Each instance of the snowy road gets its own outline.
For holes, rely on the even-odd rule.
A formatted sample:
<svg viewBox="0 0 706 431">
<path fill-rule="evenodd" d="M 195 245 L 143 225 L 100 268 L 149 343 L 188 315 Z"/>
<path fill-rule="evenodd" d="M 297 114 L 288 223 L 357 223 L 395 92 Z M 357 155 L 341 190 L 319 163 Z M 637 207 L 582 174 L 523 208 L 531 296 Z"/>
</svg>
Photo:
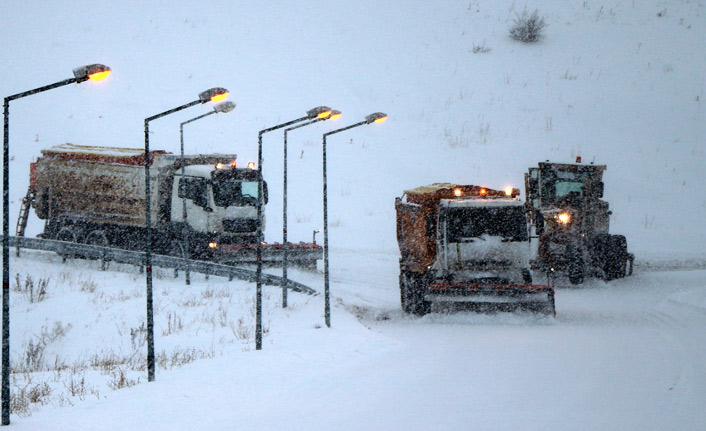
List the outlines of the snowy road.
<svg viewBox="0 0 706 431">
<path fill-rule="evenodd" d="M 593 281 L 580 288 L 557 287 L 557 317 L 510 314 L 480 315 L 466 312 L 434 313 L 423 318 L 406 317 L 398 308 L 396 256 L 382 253 L 360 253 L 334 249 L 332 262 L 333 328 L 322 328 L 322 296 L 291 295 L 288 312 L 277 308 L 278 289 L 269 287 L 267 321 L 270 329 L 261 352 L 225 348 L 223 356 L 198 361 L 170 371 L 160 371 L 156 382 L 104 394 L 100 399 L 86 400 L 72 407 L 42 409 L 28 418 L 13 418 L 13 428 L 20 430 L 135 430 L 326 429 L 349 430 L 518 430 L 568 429 L 573 430 L 702 430 L 706 422 L 706 270 L 647 272 L 609 283 Z M 293 271 L 294 278 L 318 289 L 321 275 Z M 164 289 L 165 298 L 173 298 L 184 286 L 178 279 Z M 169 337 L 159 336 L 157 342 L 166 343 Z M 168 283 L 164 278 L 156 288 Z"/>
<path fill-rule="evenodd" d="M 511 315 L 433 314 L 421 319 L 405 317 L 399 311 L 396 284 L 396 256 L 378 255 L 368 261 L 378 264 L 368 271 L 350 265 L 355 259 L 342 253 L 341 260 L 333 264 L 340 296 L 345 304 L 362 307 L 355 310 L 372 329 L 399 342 L 403 346 L 395 357 L 378 364 L 372 379 L 397 383 L 360 396 L 360 400 L 377 400 L 391 407 L 388 415 L 374 414 L 378 402 L 369 403 L 370 411 L 362 417 L 387 417 L 389 427 L 403 429 L 454 429 L 463 428 L 486 429 L 704 429 L 706 420 L 706 271 L 647 272 L 609 283 L 594 280 L 579 288 L 563 285 L 557 287 L 557 318 Z"/>
</svg>

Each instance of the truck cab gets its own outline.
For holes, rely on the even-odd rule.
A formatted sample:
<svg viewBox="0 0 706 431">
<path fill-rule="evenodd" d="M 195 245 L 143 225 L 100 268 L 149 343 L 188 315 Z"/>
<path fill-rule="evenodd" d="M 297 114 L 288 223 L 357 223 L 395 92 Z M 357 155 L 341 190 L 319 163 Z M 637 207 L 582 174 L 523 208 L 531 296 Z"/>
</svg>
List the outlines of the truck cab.
<svg viewBox="0 0 706 431">
<path fill-rule="evenodd" d="M 586 277 L 596 277 L 608 280 L 623 277 L 632 271 L 633 255 L 627 252 L 627 242 L 624 236 L 609 234 L 610 211 L 608 202 L 602 200 L 604 190 L 603 175 L 606 165 L 583 164 L 578 157 L 575 163 L 564 163 L 540 162 L 537 167 L 530 168 L 525 176 L 527 199 L 526 206 L 532 222 L 534 233 L 539 240 L 536 258 L 532 262 L 533 267 L 550 275 L 561 273 L 566 274 L 571 284 L 581 284 Z"/>
<path fill-rule="evenodd" d="M 234 165 L 226 166 L 220 162 L 213 165 L 189 165 L 175 171 L 171 197 L 171 223 L 180 224 L 188 230 L 192 241 L 196 241 L 202 245 L 192 244 L 194 250 L 205 252 L 207 247 L 213 251 L 226 244 L 252 244 L 256 242 L 257 232 L 258 171 L 252 168 L 240 169 Z M 263 182 L 264 202 L 267 201 L 267 184 Z"/>
</svg>

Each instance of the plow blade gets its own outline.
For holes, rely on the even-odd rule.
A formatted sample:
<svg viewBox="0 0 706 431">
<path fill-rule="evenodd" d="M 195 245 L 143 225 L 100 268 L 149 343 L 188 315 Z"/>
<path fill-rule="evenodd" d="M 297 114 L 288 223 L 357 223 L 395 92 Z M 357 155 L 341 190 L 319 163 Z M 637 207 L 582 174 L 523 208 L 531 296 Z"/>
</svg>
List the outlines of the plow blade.
<svg viewBox="0 0 706 431">
<path fill-rule="evenodd" d="M 257 246 L 254 244 L 226 244 L 219 245 L 214 259 L 220 263 L 234 264 L 251 263 L 257 263 Z M 315 243 L 305 243 L 289 243 L 287 246 L 287 261 L 291 264 L 311 269 L 315 269 L 317 260 L 322 258 L 323 252 L 323 248 L 319 245 Z M 268 264 L 281 264 L 284 259 L 285 250 L 283 245 L 279 243 L 262 244 L 262 262 Z"/>
<path fill-rule="evenodd" d="M 555 303 L 555 291 L 553 287 L 545 285 L 515 284 L 465 283 L 456 283 L 434 282 L 429 285 L 429 291 L 424 299 L 428 301 L 453 302 L 459 302 L 488 305 L 498 308 L 515 307 L 556 316 Z"/>
</svg>

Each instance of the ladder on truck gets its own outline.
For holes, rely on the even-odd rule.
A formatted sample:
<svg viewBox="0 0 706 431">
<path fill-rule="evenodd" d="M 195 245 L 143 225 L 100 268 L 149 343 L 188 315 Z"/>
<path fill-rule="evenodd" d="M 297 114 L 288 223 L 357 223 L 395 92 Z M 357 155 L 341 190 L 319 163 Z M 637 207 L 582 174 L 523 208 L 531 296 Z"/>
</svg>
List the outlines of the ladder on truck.
<svg viewBox="0 0 706 431">
<path fill-rule="evenodd" d="M 20 210 L 16 228 L 16 236 L 20 237 L 24 237 L 24 235 L 28 219 L 30 207 L 35 198 L 36 191 L 32 188 L 29 188 L 25 197 L 23 198 L 22 203 Z"/>
</svg>

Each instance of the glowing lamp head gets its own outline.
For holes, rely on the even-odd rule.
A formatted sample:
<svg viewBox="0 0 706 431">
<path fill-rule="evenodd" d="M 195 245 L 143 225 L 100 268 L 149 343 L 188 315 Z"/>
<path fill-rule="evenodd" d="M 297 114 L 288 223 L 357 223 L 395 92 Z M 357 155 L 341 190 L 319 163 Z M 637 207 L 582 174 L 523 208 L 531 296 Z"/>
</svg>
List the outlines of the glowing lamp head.
<svg viewBox="0 0 706 431">
<path fill-rule="evenodd" d="M 335 110 L 333 110 L 329 116 L 328 119 L 332 120 L 336 120 L 342 116 L 342 115 L 341 111 Z"/>
<path fill-rule="evenodd" d="M 569 223 L 571 219 L 571 217 L 569 213 L 567 212 L 563 212 L 559 214 L 558 214 L 557 218 L 560 223 L 565 225 Z"/>
<path fill-rule="evenodd" d="M 454 196 L 458 197 L 462 196 L 462 190 L 459 188 L 455 188 L 453 192 L 454 194 Z"/>
<path fill-rule="evenodd" d="M 213 102 L 219 102 L 227 98 L 229 93 L 227 92 L 219 94 L 212 96 L 210 100 Z"/>
<path fill-rule="evenodd" d="M 326 106 L 320 106 L 315 108 L 308 110 L 307 113 L 307 117 L 310 119 L 315 119 L 317 118 L 322 119 L 327 118 L 331 115 L 332 111 L 332 109 Z"/>
<path fill-rule="evenodd" d="M 92 74 L 88 76 L 89 79 L 95 82 L 95 81 L 99 81 L 105 79 L 111 72 L 111 70 L 107 70 L 105 71 L 97 72 Z"/>
<path fill-rule="evenodd" d="M 485 188 L 481 188 L 479 193 L 480 193 L 481 196 L 487 196 L 488 190 Z"/>
<path fill-rule="evenodd" d="M 385 121 L 388 117 L 385 113 L 377 112 L 366 116 L 365 120 L 366 124 L 375 123 L 381 123 Z"/>
<path fill-rule="evenodd" d="M 218 102 L 223 100 L 227 97 L 229 93 L 227 89 L 219 87 L 215 87 L 205 91 L 199 94 L 199 99 L 201 103 L 205 103 L 210 101 L 214 102 Z"/>
<path fill-rule="evenodd" d="M 215 164 L 215 169 L 218 170 L 222 170 L 223 168 L 223 163 L 220 162 Z"/>
<path fill-rule="evenodd" d="M 248 169 L 253 170 L 255 169 L 255 162 L 251 161 L 249 163 L 248 161 L 247 167 Z"/>
<path fill-rule="evenodd" d="M 504 191 L 505 195 L 509 197 L 513 195 L 512 194 L 513 191 L 511 187 L 506 187 Z"/>
<path fill-rule="evenodd" d="M 99 81 L 106 78 L 111 72 L 110 68 L 104 65 L 100 64 L 93 64 L 73 69 L 73 73 L 77 83 L 83 82 L 89 79 L 93 81 Z"/>
<path fill-rule="evenodd" d="M 237 166 L 237 162 L 238 161 L 234 160 L 230 163 L 231 168 L 236 168 Z"/>
<path fill-rule="evenodd" d="M 209 245 L 208 243 L 209 248 L 214 249 L 218 247 L 218 243 L 216 242 L 209 242 Z"/>
</svg>

